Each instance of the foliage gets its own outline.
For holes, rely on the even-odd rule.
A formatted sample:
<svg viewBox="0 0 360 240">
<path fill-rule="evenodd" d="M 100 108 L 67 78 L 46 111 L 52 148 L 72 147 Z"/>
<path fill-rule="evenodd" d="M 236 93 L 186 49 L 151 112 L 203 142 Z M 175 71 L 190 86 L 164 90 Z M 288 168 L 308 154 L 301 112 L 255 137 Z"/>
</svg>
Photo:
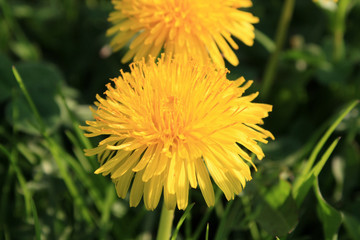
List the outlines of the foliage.
<svg viewBox="0 0 360 240">
<path fill-rule="evenodd" d="M 304 0 L 295 2 L 288 29 L 284 25 L 284 44 L 280 47 L 276 30 L 283 11 L 283 1 L 277 0 L 262 1 L 254 0 L 254 7 L 249 10 L 260 18 L 253 47 L 242 46 L 236 53 L 240 63 L 236 68 L 227 63 L 230 71 L 229 78 L 234 79 L 242 75 L 247 79 L 255 79 L 250 91 L 262 90 L 267 73 L 265 69 L 271 58 L 275 58 L 274 81 L 261 101 L 272 104 L 275 109 L 264 124 L 277 138 L 263 147 L 266 156 L 262 162 L 255 160 L 259 170 L 253 173 L 254 178 L 234 201 L 227 202 L 221 192 L 217 192 L 215 206 L 208 209 L 198 189 L 190 191 L 190 205 L 186 211 L 175 211 L 173 230 L 178 239 L 304 239 L 360 239 L 360 116 L 358 101 L 360 97 L 360 34 L 358 30 L 360 19 L 360 2 L 356 0 L 339 0 L 336 9 L 326 9 L 318 2 Z M 155 236 L 159 220 L 160 210 L 146 211 L 144 207 L 128 208 L 128 200 L 119 200 L 110 179 L 93 174 L 98 164 L 95 159 L 84 157 L 83 150 L 94 144 L 84 137 L 78 126 L 91 117 L 88 107 L 95 99 L 95 94 L 104 90 L 109 78 L 118 76 L 120 69 L 128 70 L 127 64 L 122 65 L 120 61 L 124 52 L 109 54 L 109 39 L 104 36 L 109 24 L 106 20 L 112 6 L 108 0 L 33 0 L 0 0 L 0 111 L 0 125 L 0 239 L 148 239 Z"/>
</svg>

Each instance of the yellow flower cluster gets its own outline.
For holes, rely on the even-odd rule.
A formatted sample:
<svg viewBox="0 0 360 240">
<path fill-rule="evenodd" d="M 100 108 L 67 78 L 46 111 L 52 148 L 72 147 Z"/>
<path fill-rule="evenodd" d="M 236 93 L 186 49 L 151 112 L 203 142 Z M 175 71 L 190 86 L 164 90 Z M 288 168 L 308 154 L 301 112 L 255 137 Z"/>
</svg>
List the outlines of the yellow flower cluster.
<svg viewBox="0 0 360 240">
<path fill-rule="evenodd" d="M 254 166 L 250 154 L 255 154 L 259 160 L 265 156 L 257 142 L 267 143 L 267 138 L 274 138 L 272 134 L 259 126 L 272 109 L 272 105 L 252 103 L 258 94 L 242 95 L 252 82 L 240 78 L 235 81 L 227 81 L 224 58 L 233 65 L 238 65 L 238 60 L 232 49 L 239 48 L 232 36 L 249 45 L 253 45 L 254 35 L 254 28 L 252 24 L 258 22 L 258 18 L 247 12 L 238 9 L 252 6 L 251 0 L 112 0 L 115 8 L 109 19 L 113 24 L 107 33 L 114 36 L 111 42 L 112 49 L 117 50 L 129 43 L 129 49 L 121 61 L 126 62 L 134 58 L 135 62 L 130 65 L 131 72 L 122 72 L 120 77 L 112 79 L 113 84 L 108 83 L 104 98 L 97 94 L 96 109 L 91 108 L 95 120 L 86 122 L 87 126 L 82 126 L 88 137 L 105 136 L 96 148 L 85 150 L 86 155 L 97 155 L 101 166 L 94 172 L 98 174 L 110 175 L 116 186 L 118 197 L 125 198 L 130 190 L 130 206 L 137 206 L 143 197 L 146 209 L 155 209 L 162 195 L 167 209 L 185 209 L 188 204 L 189 188 L 199 187 L 208 206 L 214 205 L 214 193 L 212 181 L 222 190 L 229 201 L 239 194 L 251 178 L 250 165 Z M 161 51 L 165 52 L 156 60 Z"/>
</svg>

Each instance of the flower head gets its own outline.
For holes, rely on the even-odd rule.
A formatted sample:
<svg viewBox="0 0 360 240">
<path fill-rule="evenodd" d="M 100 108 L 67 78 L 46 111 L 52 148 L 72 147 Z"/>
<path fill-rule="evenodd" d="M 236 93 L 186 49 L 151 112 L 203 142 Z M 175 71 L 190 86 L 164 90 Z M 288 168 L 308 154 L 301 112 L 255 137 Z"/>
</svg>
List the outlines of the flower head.
<svg viewBox="0 0 360 240">
<path fill-rule="evenodd" d="M 209 56 L 218 67 L 224 67 L 223 55 L 233 66 L 239 65 L 237 57 L 231 48 L 238 49 L 237 43 L 232 39 L 231 35 L 240 40 L 249 46 L 253 45 L 254 33 L 254 28 L 252 24 L 258 22 L 258 18 L 248 12 L 237 10 L 240 8 L 250 7 L 252 4 L 251 0 L 240 0 L 238 1 L 230 0 L 131 0 L 112 0 L 115 10 L 110 15 L 109 20 L 115 25 L 108 30 L 108 35 L 114 35 L 111 45 L 115 51 L 120 49 L 130 42 L 129 49 L 121 61 L 127 62 L 134 57 L 134 61 L 139 60 L 150 55 L 157 56 L 163 47 L 166 54 L 183 54 L 186 60 L 189 56 L 204 64 Z"/>
<path fill-rule="evenodd" d="M 92 109 L 95 121 L 87 121 L 87 126 L 82 127 L 89 137 L 101 135 L 107 136 L 96 148 L 87 150 L 86 155 L 97 155 L 101 165 L 94 173 L 110 174 L 115 183 L 118 196 L 125 199 L 131 184 L 130 199 L 130 206 L 137 206 L 143 196 L 146 209 L 155 209 L 163 192 L 166 206 L 171 210 L 177 203 L 178 209 L 185 209 L 188 203 L 189 187 L 195 188 L 199 187 L 208 206 L 214 205 L 214 193 L 210 175 L 229 200 L 241 192 L 246 182 L 251 179 L 250 169 L 247 163 L 253 164 L 249 153 L 253 152 L 260 160 L 265 156 L 257 142 L 267 143 L 266 138 L 273 138 L 271 133 L 258 126 L 272 109 L 272 105 L 253 103 L 258 93 L 242 96 L 245 90 L 251 85 L 251 81 L 245 82 L 244 77 L 232 82 L 226 79 L 227 69 L 218 69 L 211 63 L 202 65 L 193 60 L 186 61 L 181 58 L 167 58 L 163 55 L 156 63 L 153 58 L 148 64 L 143 60 L 130 64 L 131 73 L 121 71 L 121 76 L 112 80 L 113 86 L 109 83 L 104 98 L 97 95 L 96 110 Z"/>
</svg>

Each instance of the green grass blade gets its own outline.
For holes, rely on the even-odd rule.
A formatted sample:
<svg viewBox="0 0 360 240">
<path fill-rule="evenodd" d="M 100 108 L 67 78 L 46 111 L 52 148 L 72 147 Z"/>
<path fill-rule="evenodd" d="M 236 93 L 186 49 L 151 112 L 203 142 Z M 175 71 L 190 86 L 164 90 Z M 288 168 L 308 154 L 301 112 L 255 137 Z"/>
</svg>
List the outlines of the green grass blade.
<svg viewBox="0 0 360 240">
<path fill-rule="evenodd" d="M 99 211 L 101 211 L 103 207 L 103 202 L 102 195 L 99 190 L 100 189 L 95 186 L 97 186 L 93 181 L 93 173 L 91 173 L 90 172 L 91 176 L 88 175 L 90 174 L 84 171 L 84 170 L 78 162 L 71 156 L 65 152 L 62 151 L 61 154 L 62 158 L 68 162 L 71 168 L 76 174 L 83 186 L 86 188 L 94 202 Z"/>
<path fill-rule="evenodd" d="M 323 147 L 325 143 L 336 128 L 345 117 L 359 102 L 359 100 L 356 100 L 349 103 L 343 110 L 330 126 L 328 129 L 319 141 L 312 152 L 304 168 L 299 175 L 294 184 L 293 189 L 293 195 L 299 207 L 302 202 L 308 191 L 312 185 L 316 176 L 312 174 L 314 170 L 313 167 L 314 163 L 319 153 Z M 318 174 L 321 170 L 323 166 L 318 165 L 316 172 Z M 337 140 L 336 143 L 334 141 L 332 145 L 327 151 L 331 148 L 335 148 L 336 145 L 339 140 Z M 328 159 L 324 160 L 326 158 L 322 158 L 325 163 Z M 329 154 L 331 154 L 332 150 L 331 151 Z M 321 164 L 325 164 L 324 162 Z"/>
<path fill-rule="evenodd" d="M 104 202 L 102 205 L 101 213 L 100 228 L 100 234 L 99 239 L 107 239 L 106 236 L 107 232 L 110 230 L 111 226 L 111 222 L 109 221 L 111 214 L 111 208 L 113 204 L 116 199 L 114 188 L 112 185 L 109 185 L 106 192 L 106 197 Z"/>
<path fill-rule="evenodd" d="M 37 240 L 41 240 L 41 232 L 40 223 L 38 217 L 36 206 L 32 198 L 31 201 L 31 207 L 33 215 L 35 228 L 35 235 Z"/>
<path fill-rule="evenodd" d="M 228 226 L 228 217 L 232 208 L 232 204 L 233 206 L 234 201 L 231 201 L 227 203 L 224 213 L 221 217 L 221 220 L 218 228 L 214 239 L 217 240 L 226 239 L 224 236 L 228 235 L 226 234 Z"/>
<path fill-rule="evenodd" d="M 302 170 L 302 174 L 305 174 L 309 172 L 313 165 L 318 155 L 325 143 L 336 128 L 345 117 L 359 102 L 359 100 L 355 100 L 347 105 L 341 113 L 332 124 L 328 129 L 326 132 L 315 147 L 311 154 L 307 163 L 303 171 Z"/>
<path fill-rule="evenodd" d="M 184 230 L 185 234 L 184 238 L 187 239 L 191 239 L 192 231 L 192 215 L 189 215 L 186 220 L 185 223 Z M 191 199 L 190 195 L 189 198 L 190 199 Z M 190 191 L 190 193 L 189 196 L 191 193 Z"/>
<path fill-rule="evenodd" d="M 0 213 L 1 211 L 0 218 L 0 232 L 5 232 L 6 226 L 6 220 L 5 220 L 8 215 L 8 203 L 10 199 L 10 192 L 13 179 L 14 175 L 14 170 L 13 168 L 9 166 L 8 170 L 6 172 L 6 176 L 3 183 L 3 187 L 1 191 L 0 206 Z"/>
<path fill-rule="evenodd" d="M 67 130 L 65 133 L 69 140 L 71 141 L 73 148 L 74 153 L 76 157 L 79 161 L 82 167 L 85 171 L 90 172 L 94 171 L 96 169 L 94 165 L 93 167 L 94 164 L 90 164 L 91 160 L 90 163 L 87 157 L 85 157 L 85 156 L 81 146 L 79 142 L 72 132 L 71 132 Z"/>
<path fill-rule="evenodd" d="M 45 125 L 36 107 L 23 82 L 21 77 L 15 67 L 13 66 L 12 70 L 15 77 L 20 87 L 20 88 L 28 102 L 32 111 L 40 126 L 40 130 L 47 143 L 47 146 L 53 157 L 59 169 L 60 174 L 66 185 L 71 195 L 74 199 L 75 204 L 79 207 L 80 211 L 82 214 L 84 219 L 90 224 L 92 224 L 91 217 L 89 210 L 88 210 L 82 195 L 79 192 L 71 176 L 70 176 L 66 166 L 61 156 L 61 150 L 58 145 L 53 139 L 49 137 L 46 131 Z"/>
<path fill-rule="evenodd" d="M 17 150 L 29 163 L 33 165 L 36 164 L 37 159 L 33 152 L 30 151 L 28 146 L 27 146 L 23 143 L 17 143 L 16 146 Z"/>
<path fill-rule="evenodd" d="M 193 203 L 189 205 L 186 209 L 184 213 L 181 217 L 180 220 L 179 220 L 177 225 L 171 238 L 171 240 L 176 240 L 177 238 L 178 233 L 182 225 L 186 218 L 190 215 L 190 211 L 194 205 L 196 203 Z"/>
<path fill-rule="evenodd" d="M 79 163 L 79 162 L 66 152 L 65 151 L 61 151 L 61 155 L 62 155 L 64 160 L 66 160 L 69 164 L 69 166 L 73 169 L 80 181 L 83 185 L 89 192 L 89 196 L 90 195 L 99 211 L 101 212 L 103 207 L 103 203 L 102 194 L 98 184 L 94 182 L 96 177 L 92 172 L 87 172 Z M 91 176 L 88 175 L 90 174 Z"/>
<path fill-rule="evenodd" d="M 32 194 L 28 188 L 26 184 L 26 182 L 25 178 L 17 164 L 15 157 L 16 152 L 9 153 L 5 148 L 4 146 L 0 145 L 0 150 L 7 156 L 10 161 L 11 165 L 13 168 L 20 184 L 22 190 L 24 194 L 25 202 L 25 207 L 28 218 L 31 214 L 33 216 L 35 228 L 36 238 L 38 240 L 42 239 L 41 238 L 41 229 L 35 204 L 32 197 Z"/>
<path fill-rule="evenodd" d="M 337 138 L 329 147 L 322 156 L 319 162 L 313 167 L 309 173 L 303 176 L 300 176 L 293 186 L 293 195 L 298 207 L 301 205 L 305 197 L 316 179 L 320 173 L 325 164 L 329 158 L 331 154 L 337 145 L 340 139 L 341 138 Z"/>
<path fill-rule="evenodd" d="M 82 143 L 82 147 L 85 148 L 89 149 L 92 148 L 92 145 L 90 141 L 87 137 L 84 136 L 84 132 L 79 128 L 80 123 L 79 123 L 71 110 L 68 105 L 66 101 L 65 97 L 61 91 L 59 91 L 60 96 L 69 116 L 72 123 L 73 128 L 77 137 L 80 141 Z"/>
<path fill-rule="evenodd" d="M 32 111 L 39 125 L 41 134 L 44 136 L 46 136 L 46 130 L 45 125 L 29 93 L 26 88 L 20 75 L 14 65 L 12 68 L 12 70 L 16 80 L 18 83 L 21 90 L 29 104 Z"/>
<path fill-rule="evenodd" d="M 333 141 L 333 142 L 330 146 L 325 152 L 322 156 L 320 160 L 314 167 L 312 171 L 315 177 L 318 177 L 323 167 L 329 158 L 333 151 L 337 145 L 341 138 L 340 137 Z"/>
<path fill-rule="evenodd" d="M 209 238 L 209 224 L 207 224 L 206 229 L 206 231 L 205 240 L 208 240 Z"/>
<path fill-rule="evenodd" d="M 25 202 L 25 211 L 27 216 L 29 217 L 31 214 L 31 194 L 27 187 L 25 178 L 21 172 L 21 171 L 18 166 L 14 156 L 15 152 L 14 152 L 11 154 L 4 146 L 0 145 L 0 149 L 9 160 L 11 164 L 11 165 L 15 171 L 15 173 L 20 184 L 20 186 L 24 194 Z"/>
<path fill-rule="evenodd" d="M 82 195 L 79 192 L 74 181 L 73 180 L 68 171 L 62 154 L 61 155 L 61 150 L 58 145 L 51 138 L 47 138 L 47 141 L 48 147 L 59 169 L 60 174 L 64 181 L 71 195 L 74 199 L 75 204 L 79 207 L 80 211 L 82 214 L 84 219 L 90 224 L 92 224 L 91 215 L 86 205 Z M 68 159 L 64 159 L 67 160 L 68 162 Z"/>
</svg>

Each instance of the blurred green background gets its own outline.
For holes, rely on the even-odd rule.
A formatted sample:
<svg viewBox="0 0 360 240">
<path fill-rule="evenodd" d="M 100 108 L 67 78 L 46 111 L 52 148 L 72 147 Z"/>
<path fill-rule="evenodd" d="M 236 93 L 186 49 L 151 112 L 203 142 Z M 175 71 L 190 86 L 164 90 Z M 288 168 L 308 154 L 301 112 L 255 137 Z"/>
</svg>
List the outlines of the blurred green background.
<svg viewBox="0 0 360 240">
<path fill-rule="evenodd" d="M 254 0 L 250 11 L 260 18 L 260 23 L 256 25 L 256 39 L 253 48 L 239 43 L 240 49 L 236 52 L 241 64 L 236 67 L 227 64 L 231 72 L 227 78 L 234 79 L 240 76 L 256 81 L 247 93 L 260 91 L 259 101 L 272 104 L 274 109 L 269 118 L 265 119 L 265 126 L 277 139 L 263 146 L 266 156 L 263 161 L 255 161 L 258 169 L 242 194 L 229 203 L 218 190 L 215 208 L 207 208 L 199 190 L 191 190 L 190 201 L 196 203 L 189 212 L 176 211 L 174 226 L 178 239 L 205 239 L 206 235 L 211 239 L 349 239 L 360 240 L 360 109 L 356 101 L 360 96 L 360 0 L 341 0 L 332 6 L 307 0 Z M 110 0 L 0 0 L 0 131 L 0 239 L 155 239 L 159 219 L 160 207 L 154 211 L 146 211 L 142 204 L 136 208 L 129 208 L 127 200 L 118 199 L 110 179 L 93 174 L 98 165 L 96 159 L 83 157 L 82 149 L 96 145 L 97 139 L 86 140 L 77 126 L 92 118 L 88 106 L 94 102 L 96 93 L 102 94 L 110 78 L 118 76 L 120 69 L 128 70 L 128 65 L 119 63 L 123 52 L 111 53 L 105 33 L 109 25 L 107 18 L 112 8 Z M 34 113 L 13 74 L 12 66 L 16 67 L 39 113 Z M 178 225 L 180 218 L 185 218 L 184 223 Z M 281 45 L 281 33 L 285 39 Z M 279 24 L 283 31 L 277 31 Z"/>
</svg>

